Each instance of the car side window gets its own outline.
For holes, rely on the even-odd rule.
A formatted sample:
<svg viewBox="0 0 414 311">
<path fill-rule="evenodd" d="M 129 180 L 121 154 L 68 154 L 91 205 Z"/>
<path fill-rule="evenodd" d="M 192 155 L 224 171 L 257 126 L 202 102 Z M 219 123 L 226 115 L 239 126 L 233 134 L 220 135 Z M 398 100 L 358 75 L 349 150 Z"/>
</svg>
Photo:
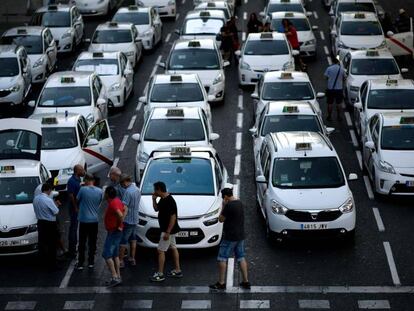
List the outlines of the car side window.
<svg viewBox="0 0 414 311">
<path fill-rule="evenodd" d="M 266 160 L 265 161 L 263 170 L 263 174 L 266 180 L 269 180 L 270 164 L 270 156 L 267 156 Z"/>
<path fill-rule="evenodd" d="M 261 127 L 263 126 L 263 122 L 266 114 L 266 110 L 268 109 L 264 108 L 261 113 L 259 119 L 257 127 L 259 134 L 261 131 Z"/>
<path fill-rule="evenodd" d="M 378 142 L 379 130 L 380 122 L 376 122 L 376 125 L 375 123 L 374 128 L 372 132 L 372 138 L 376 148 L 378 148 Z"/>
<path fill-rule="evenodd" d="M 260 99 L 261 93 L 261 91 L 263 84 L 264 79 L 262 75 L 258 82 L 257 89 L 257 93 Z"/>
<path fill-rule="evenodd" d="M 109 135 L 105 120 L 103 120 L 98 123 L 94 125 L 88 133 L 88 139 L 92 139 L 91 138 L 101 141 L 105 139 L 109 138 Z"/>
<path fill-rule="evenodd" d="M 347 54 L 344 58 L 343 63 L 343 67 L 346 72 L 349 72 L 350 64 L 351 59 L 350 54 Z"/>
<path fill-rule="evenodd" d="M 42 166 L 41 164 L 40 169 L 41 182 L 44 183 L 48 180 L 48 174 L 46 169 L 43 164 Z"/>
<path fill-rule="evenodd" d="M 216 154 L 216 159 L 219 165 L 220 169 L 223 174 L 224 171 L 224 166 L 222 161 L 217 152 Z"/>
<path fill-rule="evenodd" d="M 85 131 L 82 126 L 81 121 L 78 121 L 77 128 L 79 136 L 80 144 L 83 144 L 85 139 Z"/>
<path fill-rule="evenodd" d="M 265 169 L 265 166 L 267 159 L 269 156 L 268 148 L 267 148 L 266 144 L 264 144 L 264 148 L 263 153 L 261 156 L 261 164 L 262 170 L 264 173 Z"/>
<path fill-rule="evenodd" d="M 378 119 L 377 116 L 373 116 L 370 120 L 369 124 L 369 128 L 372 135 L 375 126 Z"/>
<path fill-rule="evenodd" d="M 124 72 L 126 67 L 126 63 L 124 57 L 123 59 L 123 54 L 120 54 L 120 73 L 122 76 Z"/>
<path fill-rule="evenodd" d="M 218 190 L 222 187 L 221 186 L 223 179 L 222 173 L 217 162 L 215 164 L 215 170 L 216 180 L 217 188 Z"/>
<path fill-rule="evenodd" d="M 366 98 L 367 92 L 368 86 L 367 88 L 367 84 L 366 82 L 362 85 L 361 90 L 361 99 L 360 99 L 364 109 L 365 109 Z"/>
<path fill-rule="evenodd" d="M 207 135 L 206 139 L 208 140 L 210 135 L 210 130 L 209 126 L 208 119 L 204 110 L 202 110 L 202 116 L 203 122 L 205 126 L 206 130 L 206 137 Z"/>
</svg>

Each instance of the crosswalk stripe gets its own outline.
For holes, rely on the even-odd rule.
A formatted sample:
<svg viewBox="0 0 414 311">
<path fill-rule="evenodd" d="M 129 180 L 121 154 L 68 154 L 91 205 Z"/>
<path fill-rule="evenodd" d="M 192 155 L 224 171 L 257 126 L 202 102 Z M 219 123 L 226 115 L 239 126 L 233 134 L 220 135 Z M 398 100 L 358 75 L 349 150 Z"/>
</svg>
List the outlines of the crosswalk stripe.
<svg viewBox="0 0 414 311">
<path fill-rule="evenodd" d="M 36 301 L 9 301 L 6 306 L 5 309 L 6 310 L 34 310 L 36 306 Z"/>
<path fill-rule="evenodd" d="M 152 309 L 153 300 L 125 300 L 123 304 L 123 309 Z"/>
<path fill-rule="evenodd" d="M 390 309 L 390 304 L 388 300 L 360 300 L 359 299 L 358 304 L 359 309 Z"/>
<path fill-rule="evenodd" d="M 181 309 L 211 309 L 211 300 L 183 300 L 182 302 Z"/>
<path fill-rule="evenodd" d="M 92 310 L 94 306 L 94 302 L 93 300 L 90 300 L 86 301 L 66 301 L 63 308 L 65 310 Z"/>
<path fill-rule="evenodd" d="M 330 304 L 328 300 L 300 300 L 298 302 L 299 304 L 299 308 L 304 309 L 330 309 Z"/>
<path fill-rule="evenodd" d="M 270 307 L 270 301 L 268 300 L 240 300 L 240 309 L 269 309 Z"/>
</svg>

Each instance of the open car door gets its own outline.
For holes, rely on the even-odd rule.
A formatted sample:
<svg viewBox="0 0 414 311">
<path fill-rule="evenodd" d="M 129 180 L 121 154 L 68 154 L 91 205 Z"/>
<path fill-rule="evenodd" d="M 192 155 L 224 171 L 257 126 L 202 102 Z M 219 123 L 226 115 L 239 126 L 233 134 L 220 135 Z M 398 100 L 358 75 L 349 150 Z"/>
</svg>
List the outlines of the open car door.
<svg viewBox="0 0 414 311">
<path fill-rule="evenodd" d="M 413 57 L 414 48 L 413 31 L 413 22 L 411 17 L 410 19 L 410 31 L 408 32 L 394 33 L 390 31 L 386 34 L 386 40 L 388 48 L 393 56 L 398 56 L 409 55 Z"/>
</svg>

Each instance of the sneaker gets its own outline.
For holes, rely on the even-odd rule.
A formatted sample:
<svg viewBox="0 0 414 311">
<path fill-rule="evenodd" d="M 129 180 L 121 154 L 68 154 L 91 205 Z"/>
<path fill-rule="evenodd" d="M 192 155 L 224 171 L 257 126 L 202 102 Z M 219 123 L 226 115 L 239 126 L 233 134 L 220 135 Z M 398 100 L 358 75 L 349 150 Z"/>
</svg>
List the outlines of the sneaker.
<svg viewBox="0 0 414 311">
<path fill-rule="evenodd" d="M 122 261 L 120 261 L 120 267 L 121 269 L 125 268 L 125 263 L 122 259 Z"/>
<path fill-rule="evenodd" d="M 222 284 L 218 282 L 217 283 L 210 285 L 209 286 L 210 289 L 215 290 L 225 290 L 226 288 L 226 284 L 224 283 Z"/>
<path fill-rule="evenodd" d="M 172 270 L 168 272 L 167 271 L 167 275 L 168 277 L 177 278 L 182 278 L 183 276 L 183 275 L 182 271 L 176 271 L 175 269 L 173 270 Z"/>
<path fill-rule="evenodd" d="M 82 264 L 78 262 L 78 263 L 75 264 L 75 270 L 80 271 L 82 271 L 84 269 L 83 264 Z"/>
<path fill-rule="evenodd" d="M 129 258 L 128 261 L 129 265 L 132 266 L 136 266 L 136 262 L 135 258 Z"/>
<path fill-rule="evenodd" d="M 149 279 L 153 282 L 161 282 L 165 281 L 165 278 L 164 274 L 159 272 L 155 272 L 153 276 Z"/>
<path fill-rule="evenodd" d="M 110 288 L 113 287 L 117 286 L 117 285 L 121 284 L 121 281 L 117 278 L 111 278 L 109 282 L 108 280 L 106 283 L 106 286 Z"/>
<path fill-rule="evenodd" d="M 251 285 L 250 282 L 242 282 L 238 284 L 240 285 L 239 286 L 244 289 L 246 290 L 250 290 L 251 289 Z"/>
</svg>

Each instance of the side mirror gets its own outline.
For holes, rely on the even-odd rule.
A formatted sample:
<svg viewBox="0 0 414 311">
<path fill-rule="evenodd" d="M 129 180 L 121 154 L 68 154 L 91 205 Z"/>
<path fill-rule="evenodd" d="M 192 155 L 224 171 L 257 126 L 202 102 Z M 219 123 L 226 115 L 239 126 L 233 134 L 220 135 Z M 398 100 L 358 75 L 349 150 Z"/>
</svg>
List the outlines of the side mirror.
<svg viewBox="0 0 414 311">
<path fill-rule="evenodd" d="M 224 61 L 223 62 L 223 67 L 227 67 L 230 66 L 230 62 L 226 60 Z"/>
<path fill-rule="evenodd" d="M 357 109 L 362 110 L 363 106 L 362 108 L 362 103 L 358 101 L 359 102 L 355 102 L 354 105 L 354 107 Z"/>
<path fill-rule="evenodd" d="M 174 31 L 177 35 L 181 35 L 181 33 L 179 29 L 175 29 L 175 31 Z"/>
<path fill-rule="evenodd" d="M 265 12 L 263 11 L 259 13 L 259 15 L 261 18 L 265 18 L 266 16 Z"/>
<path fill-rule="evenodd" d="M 348 181 L 353 181 L 358 179 L 358 175 L 354 173 L 350 173 L 348 177 Z"/>
<path fill-rule="evenodd" d="M 142 42 L 142 39 L 137 37 L 137 39 L 136 37 L 134 41 L 137 43 Z"/>
<path fill-rule="evenodd" d="M 96 103 L 98 107 L 106 104 L 106 102 L 103 98 L 99 98 L 97 101 L 97 103 Z"/>
<path fill-rule="evenodd" d="M 320 99 L 325 97 L 325 93 L 323 92 L 318 92 L 316 95 L 317 98 Z"/>
<path fill-rule="evenodd" d="M 333 11 L 331 11 L 327 14 L 332 17 L 334 16 L 334 15 Z"/>
<path fill-rule="evenodd" d="M 241 55 L 241 51 L 239 50 L 237 50 L 233 53 L 237 56 L 240 57 Z"/>
<path fill-rule="evenodd" d="M 390 31 L 389 31 L 385 34 L 389 37 L 390 37 L 394 36 L 394 32 Z"/>
<path fill-rule="evenodd" d="M 249 129 L 249 131 L 252 136 L 256 136 L 257 130 L 257 128 L 255 127 L 253 127 Z"/>
<path fill-rule="evenodd" d="M 317 26 L 312 26 L 312 30 L 316 31 L 317 30 L 320 28 Z"/>
<path fill-rule="evenodd" d="M 95 146 L 99 144 L 98 140 L 94 138 L 89 138 L 86 145 L 89 146 Z"/>
<path fill-rule="evenodd" d="M 335 130 L 335 128 L 331 127 L 325 127 L 326 129 L 326 131 L 328 135 L 332 134 Z"/>
<path fill-rule="evenodd" d="M 33 108 L 34 106 L 35 108 L 35 102 L 36 104 L 35 100 L 31 100 L 28 102 L 28 106 Z"/>
<path fill-rule="evenodd" d="M 211 133 L 209 139 L 210 141 L 214 141 L 220 138 L 220 135 L 216 133 Z"/>
<path fill-rule="evenodd" d="M 216 99 L 214 95 L 208 95 L 207 98 L 208 101 L 210 102 L 215 100 Z"/>
<path fill-rule="evenodd" d="M 82 42 L 87 43 L 91 43 L 91 39 L 90 38 L 86 38 L 82 40 L 84 41 Z"/>
<path fill-rule="evenodd" d="M 372 151 L 375 151 L 375 145 L 373 141 L 368 141 L 366 142 L 365 142 L 364 146 Z"/>
<path fill-rule="evenodd" d="M 133 70 L 132 70 L 128 68 L 127 67 L 124 71 L 124 75 L 130 75 L 134 73 Z"/>
<path fill-rule="evenodd" d="M 409 69 L 407 68 L 401 68 L 401 73 L 408 73 L 409 71 Z"/>
<path fill-rule="evenodd" d="M 265 176 L 261 175 L 260 175 L 256 177 L 256 182 L 259 183 L 267 183 Z"/>
<path fill-rule="evenodd" d="M 15 144 L 14 140 L 10 139 L 8 141 L 7 139 L 6 145 L 9 147 L 14 147 L 15 145 Z"/>
<path fill-rule="evenodd" d="M 164 62 L 160 62 L 159 61 L 158 66 L 165 69 L 166 67 L 166 63 Z"/>
<path fill-rule="evenodd" d="M 140 142 L 140 137 L 141 139 L 140 134 L 141 133 L 136 133 L 132 135 L 131 138 L 136 141 L 139 142 Z"/>
<path fill-rule="evenodd" d="M 146 96 L 142 96 L 140 97 L 139 98 L 139 102 L 141 102 L 145 104 L 147 103 Z"/>
<path fill-rule="evenodd" d="M 307 17 L 310 17 L 314 14 L 311 12 L 307 11 L 306 14 Z"/>
<path fill-rule="evenodd" d="M 259 95 L 256 93 L 252 93 L 251 96 L 252 100 L 253 99 L 259 100 Z"/>
<path fill-rule="evenodd" d="M 292 54 L 293 56 L 297 56 L 301 53 L 297 50 L 292 50 Z"/>
</svg>

